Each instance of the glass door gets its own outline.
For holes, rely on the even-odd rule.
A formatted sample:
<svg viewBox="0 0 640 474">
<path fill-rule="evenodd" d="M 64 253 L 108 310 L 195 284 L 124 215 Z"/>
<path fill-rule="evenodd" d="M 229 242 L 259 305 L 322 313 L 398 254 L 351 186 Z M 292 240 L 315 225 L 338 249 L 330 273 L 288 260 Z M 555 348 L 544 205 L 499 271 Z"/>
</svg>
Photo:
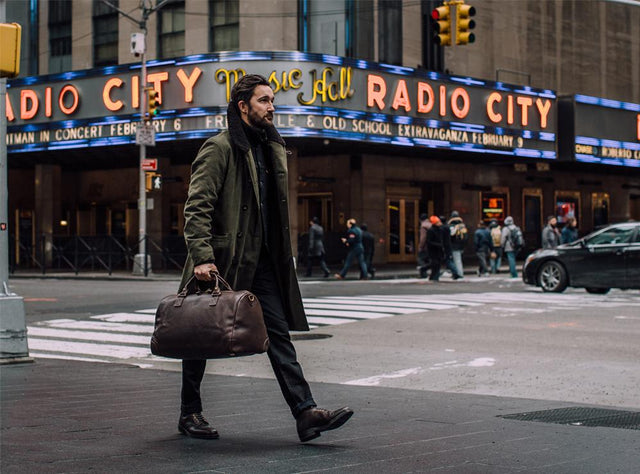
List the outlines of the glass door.
<svg viewBox="0 0 640 474">
<path fill-rule="evenodd" d="M 387 226 L 387 230 L 386 249 L 389 262 L 415 262 L 419 235 L 418 231 L 419 223 L 418 215 L 419 211 L 419 189 L 417 195 L 411 192 L 410 187 L 405 195 L 388 195 L 386 202 L 387 214 L 386 218 Z"/>
</svg>

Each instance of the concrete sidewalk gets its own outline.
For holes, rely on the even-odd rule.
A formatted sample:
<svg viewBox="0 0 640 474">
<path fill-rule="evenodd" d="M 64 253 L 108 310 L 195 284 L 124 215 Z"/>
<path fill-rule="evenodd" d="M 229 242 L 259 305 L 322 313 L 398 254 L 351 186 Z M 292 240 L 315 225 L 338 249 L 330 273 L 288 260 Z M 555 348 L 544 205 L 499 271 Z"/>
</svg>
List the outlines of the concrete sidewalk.
<svg viewBox="0 0 640 474">
<path fill-rule="evenodd" d="M 236 473 L 349 472 L 368 473 L 444 472 L 457 473 L 502 473 L 525 472 L 565 473 L 637 473 L 640 462 L 640 430 L 577 426 L 505 419 L 501 415 L 575 406 L 564 402 L 319 383 L 312 384 L 315 398 L 323 407 L 334 408 L 347 404 L 355 410 L 355 416 L 342 428 L 306 444 L 298 443 L 294 422 L 273 379 L 206 375 L 203 385 L 205 415 L 221 434 L 220 440 L 193 440 L 177 433 L 180 372 L 143 369 L 133 366 L 39 359 L 35 363 L 0 366 L 1 398 L 1 454 L 0 469 L 2 473 L 84 473 L 88 472 L 157 473 L 203 472 Z"/>
</svg>

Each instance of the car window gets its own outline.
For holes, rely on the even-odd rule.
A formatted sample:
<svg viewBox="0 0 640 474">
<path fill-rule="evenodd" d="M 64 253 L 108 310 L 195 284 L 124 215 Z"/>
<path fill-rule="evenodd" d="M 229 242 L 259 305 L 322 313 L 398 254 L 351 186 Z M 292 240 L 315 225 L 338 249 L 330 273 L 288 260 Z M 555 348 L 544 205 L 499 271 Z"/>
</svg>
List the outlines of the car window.
<svg viewBox="0 0 640 474">
<path fill-rule="evenodd" d="M 621 244 L 630 242 L 635 230 L 633 227 L 623 228 L 613 227 L 601 233 L 592 237 L 587 240 L 587 245 L 598 245 Z"/>
</svg>

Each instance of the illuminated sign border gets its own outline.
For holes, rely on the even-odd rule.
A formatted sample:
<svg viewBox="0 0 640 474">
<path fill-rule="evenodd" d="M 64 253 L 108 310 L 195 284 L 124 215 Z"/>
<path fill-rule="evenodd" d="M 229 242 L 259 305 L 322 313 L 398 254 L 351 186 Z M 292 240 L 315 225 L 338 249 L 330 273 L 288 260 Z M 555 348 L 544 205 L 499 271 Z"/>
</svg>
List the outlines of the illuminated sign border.
<svg viewBox="0 0 640 474">
<path fill-rule="evenodd" d="M 594 137 L 576 135 L 574 142 L 574 155 L 576 160 L 580 162 L 640 168 L 640 104 L 590 96 L 578 94 L 574 96 L 575 103 L 611 108 L 611 109 L 628 111 L 638 113 L 638 129 L 639 141 L 635 143 L 631 142 Z M 587 151 L 590 153 L 580 153 L 580 151 Z"/>
<path fill-rule="evenodd" d="M 335 117 L 353 121 L 360 120 L 392 125 L 397 130 L 409 130 L 408 125 L 419 129 L 415 135 L 362 133 L 337 128 L 295 126 L 278 128 L 284 137 L 314 137 L 418 147 L 437 148 L 469 152 L 498 154 L 555 160 L 556 156 L 556 132 L 534 131 L 472 123 L 417 118 L 406 115 L 396 115 L 329 106 L 278 106 L 278 115 L 294 116 L 296 123 L 303 116 Z M 556 96 L 553 91 L 462 77 L 450 76 L 440 73 L 327 55 L 292 52 L 226 52 L 214 54 L 202 54 L 168 60 L 155 60 L 147 62 L 149 68 L 167 66 L 181 66 L 214 63 L 224 64 L 231 61 L 280 61 L 317 62 L 330 66 L 352 67 L 372 72 L 383 72 L 403 77 L 408 76 L 422 80 L 436 80 L 495 91 L 526 95 L 555 100 Z M 140 113 L 131 113 L 90 119 L 65 120 L 56 122 L 10 126 L 8 130 L 13 136 L 14 143 L 8 143 L 8 152 L 15 153 L 99 146 L 109 146 L 135 143 L 135 132 L 95 138 L 53 140 L 37 143 L 29 143 L 29 133 L 36 133 L 48 130 L 72 129 L 80 127 L 96 127 L 124 123 L 139 123 Z M 139 71 L 141 64 L 135 63 L 44 76 L 21 78 L 11 81 L 10 88 L 83 78 L 102 77 L 112 74 Z M 195 118 L 226 113 L 226 105 L 217 107 L 196 107 L 180 109 L 161 110 L 156 120 L 170 120 Z M 158 132 L 156 141 L 206 138 L 218 132 L 220 128 L 205 127 Z M 456 131 L 467 136 L 469 140 L 448 140 L 438 136 L 424 138 L 422 128 L 429 132 L 433 129 Z M 509 139 L 525 145 L 529 139 L 532 145 L 509 147 Z M 491 141 L 499 144 L 492 146 Z M 535 149 L 536 140 L 539 146 Z"/>
</svg>

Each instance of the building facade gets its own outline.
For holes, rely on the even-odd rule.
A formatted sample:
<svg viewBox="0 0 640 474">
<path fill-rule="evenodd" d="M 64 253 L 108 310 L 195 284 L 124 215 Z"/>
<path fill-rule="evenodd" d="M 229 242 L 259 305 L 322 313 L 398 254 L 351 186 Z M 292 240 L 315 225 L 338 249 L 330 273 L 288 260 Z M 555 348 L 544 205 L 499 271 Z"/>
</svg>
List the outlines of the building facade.
<svg viewBox="0 0 640 474">
<path fill-rule="evenodd" d="M 349 0 L 190 0 L 168 2 L 150 15 L 146 24 L 147 81 L 159 95 L 160 113 L 151 121 L 156 133 L 156 146 L 146 148 L 159 176 L 146 196 L 146 229 L 154 266 L 179 267 L 184 259 L 182 206 L 186 197 L 191 161 L 206 138 L 224 128 L 229 89 L 243 72 L 265 74 L 276 92 L 277 125 L 288 144 L 292 239 L 304 259 L 304 239 L 311 217 L 318 216 L 328 232 L 329 261 L 339 261 L 343 252 L 339 238 L 349 217 L 366 222 L 377 239 L 376 262 L 415 262 L 419 215 L 460 213 L 469 226 L 512 215 L 524 232 L 528 248 L 536 248 L 545 216 L 556 215 L 561 223 L 575 215 L 583 234 L 603 224 L 640 217 L 640 4 L 630 1 L 475 1 L 475 43 L 442 47 L 434 44 L 430 14 L 439 1 Z M 24 24 L 22 76 L 9 82 L 7 98 L 11 251 L 14 266 L 107 266 L 127 264 L 122 249 L 135 248 L 139 235 L 139 150 L 135 143 L 140 121 L 140 60 L 131 53 L 131 34 L 141 30 L 128 16 L 139 19 L 142 14 L 139 0 L 110 0 L 112 9 L 100 1 L 50 1 L 8 2 L 7 19 Z"/>
</svg>

